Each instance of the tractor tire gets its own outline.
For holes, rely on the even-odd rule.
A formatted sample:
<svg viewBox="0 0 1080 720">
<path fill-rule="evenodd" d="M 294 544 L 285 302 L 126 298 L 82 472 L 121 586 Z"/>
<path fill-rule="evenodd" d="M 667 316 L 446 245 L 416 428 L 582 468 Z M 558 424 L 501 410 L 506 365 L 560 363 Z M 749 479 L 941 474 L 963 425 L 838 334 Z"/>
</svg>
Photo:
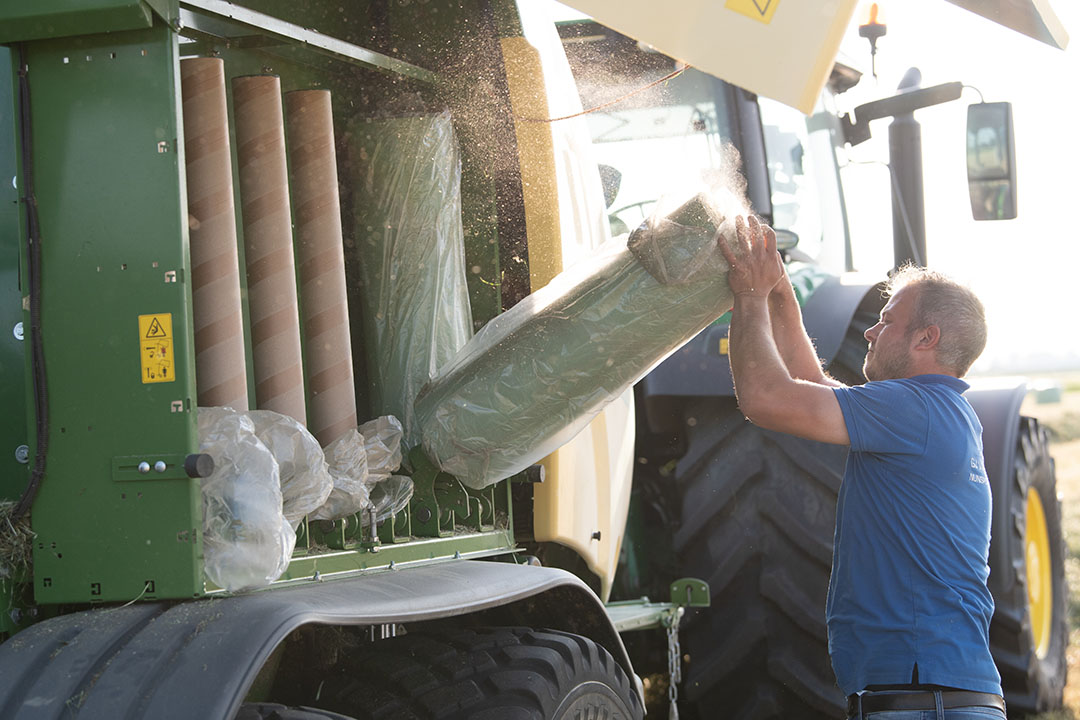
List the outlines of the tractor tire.
<svg viewBox="0 0 1080 720">
<path fill-rule="evenodd" d="M 344 715 L 307 707 L 288 707 L 284 705 L 273 703 L 245 703 L 234 717 L 234 720 L 355 720 Z"/>
<path fill-rule="evenodd" d="M 623 670 L 603 647 L 586 638 L 558 631 L 521 628 L 482 628 L 439 631 L 420 631 L 371 644 L 370 650 L 350 663 L 347 678 L 326 682 L 316 704 L 364 720 L 386 719 L 403 720 L 573 720 L 579 718 L 603 718 L 607 720 L 640 720 L 644 715 L 641 699 Z"/>
<path fill-rule="evenodd" d="M 995 513 L 1004 513 L 1012 533 L 1007 539 L 1009 567 L 991 568 L 991 574 L 1008 580 L 1006 588 L 995 597 L 995 609 L 990 628 L 991 650 L 1000 673 L 1010 718 L 1061 708 L 1067 668 L 1065 653 L 1068 638 L 1067 617 L 1067 589 L 1064 564 L 1065 550 L 1054 463 L 1049 453 L 1047 433 L 1034 418 L 1021 417 L 1011 479 L 1006 485 L 1008 497 L 995 499 Z"/>
<path fill-rule="evenodd" d="M 845 698 L 836 685 L 827 650 L 825 605 L 831 565 L 837 495 L 847 455 L 847 447 L 818 443 L 760 429 L 747 422 L 732 398 L 697 401 L 686 410 L 687 452 L 675 468 L 682 495 L 682 523 L 673 543 L 685 574 L 707 579 L 712 593 L 712 607 L 688 616 L 681 631 L 683 651 L 690 656 L 684 668 L 683 697 L 702 717 L 836 719 L 845 713 Z"/>
</svg>

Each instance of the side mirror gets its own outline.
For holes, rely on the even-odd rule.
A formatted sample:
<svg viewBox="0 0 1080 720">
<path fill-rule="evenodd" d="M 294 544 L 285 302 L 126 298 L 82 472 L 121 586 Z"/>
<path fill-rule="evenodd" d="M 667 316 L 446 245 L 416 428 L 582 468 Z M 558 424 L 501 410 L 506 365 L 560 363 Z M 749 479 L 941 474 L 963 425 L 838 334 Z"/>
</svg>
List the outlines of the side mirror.
<svg viewBox="0 0 1080 720">
<path fill-rule="evenodd" d="M 1014 219 L 1017 215 L 1016 204 L 1016 179 L 1013 129 L 1010 102 L 973 104 L 968 109 L 967 132 L 967 167 L 969 191 L 973 219 L 977 221 Z"/>
</svg>

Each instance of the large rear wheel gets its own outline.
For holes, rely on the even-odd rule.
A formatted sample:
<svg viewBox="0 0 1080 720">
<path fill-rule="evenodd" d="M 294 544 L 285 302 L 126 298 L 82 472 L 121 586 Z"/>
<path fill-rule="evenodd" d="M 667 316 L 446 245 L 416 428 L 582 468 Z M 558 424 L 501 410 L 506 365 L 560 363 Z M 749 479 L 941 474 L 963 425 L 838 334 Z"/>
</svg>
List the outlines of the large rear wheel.
<svg viewBox="0 0 1080 720">
<path fill-rule="evenodd" d="M 699 717 L 832 719 L 844 715 L 844 697 L 836 685 L 828 656 L 825 611 L 837 496 L 847 452 L 845 447 L 818 443 L 760 429 L 746 421 L 733 399 L 708 399 L 687 408 L 687 452 L 675 469 L 683 494 L 682 523 L 674 544 L 687 574 L 707 579 L 712 593 L 712 607 L 687 618 L 681 634 L 690 659 L 684 670 L 683 696 L 697 708 Z"/>
<path fill-rule="evenodd" d="M 1064 568 L 1065 553 L 1054 463 L 1049 453 L 1047 433 L 1034 418 L 1021 417 L 1011 481 L 1006 484 L 1007 497 L 995 498 L 996 513 L 1005 513 L 1011 533 L 1003 542 L 1007 542 L 1009 566 L 991 569 L 1007 582 L 995 598 L 996 610 L 991 624 L 990 639 L 994 658 L 1000 672 L 1010 715 L 1016 717 L 1057 708 L 1062 705 L 1067 666 L 1065 656 L 1067 640 L 1067 591 Z"/>
</svg>

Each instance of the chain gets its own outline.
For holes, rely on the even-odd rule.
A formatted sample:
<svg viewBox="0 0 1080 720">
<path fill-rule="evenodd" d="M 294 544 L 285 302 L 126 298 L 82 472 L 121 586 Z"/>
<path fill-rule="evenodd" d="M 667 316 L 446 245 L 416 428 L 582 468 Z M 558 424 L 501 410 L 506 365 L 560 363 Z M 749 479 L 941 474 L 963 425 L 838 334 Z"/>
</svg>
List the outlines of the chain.
<svg viewBox="0 0 1080 720">
<path fill-rule="evenodd" d="M 679 608 L 678 614 L 672 617 L 667 629 L 669 686 L 668 690 L 669 708 L 669 720 L 679 720 L 679 716 L 677 704 L 678 696 L 678 686 L 682 679 L 681 670 L 681 648 L 678 636 L 678 627 L 683 608 Z"/>
</svg>

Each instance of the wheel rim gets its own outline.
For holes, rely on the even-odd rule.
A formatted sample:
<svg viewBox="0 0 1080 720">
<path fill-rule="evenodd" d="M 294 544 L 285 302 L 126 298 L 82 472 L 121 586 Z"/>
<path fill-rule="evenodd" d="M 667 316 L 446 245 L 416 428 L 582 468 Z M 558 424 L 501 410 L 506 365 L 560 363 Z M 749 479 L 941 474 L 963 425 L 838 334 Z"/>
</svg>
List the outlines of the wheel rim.
<svg viewBox="0 0 1080 720">
<path fill-rule="evenodd" d="M 1037 491 L 1033 487 L 1027 492 L 1025 546 L 1028 606 L 1034 645 L 1036 655 L 1041 659 L 1047 656 L 1050 644 L 1053 601 L 1049 536 L 1042 501 Z"/>
</svg>

